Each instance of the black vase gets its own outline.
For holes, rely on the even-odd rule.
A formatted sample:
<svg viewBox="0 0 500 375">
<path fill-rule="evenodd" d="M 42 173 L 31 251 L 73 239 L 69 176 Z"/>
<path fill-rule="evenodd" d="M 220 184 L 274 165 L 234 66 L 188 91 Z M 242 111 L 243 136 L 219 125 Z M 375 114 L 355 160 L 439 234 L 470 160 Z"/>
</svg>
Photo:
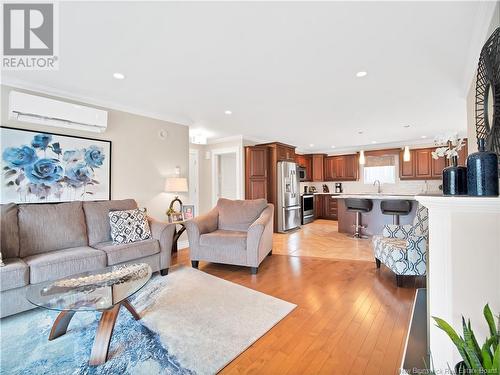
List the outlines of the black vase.
<svg viewBox="0 0 500 375">
<path fill-rule="evenodd" d="M 444 168 L 442 173 L 443 177 L 443 195 L 467 195 L 467 168 L 463 166 L 458 166 L 458 160 L 457 156 L 452 156 L 451 161 L 452 164 L 448 167 Z"/>
<path fill-rule="evenodd" d="M 498 157 L 496 153 L 487 151 L 485 150 L 485 139 L 478 139 L 478 152 L 469 155 L 467 159 L 467 175 L 468 193 L 472 196 L 498 196 L 499 192 Z"/>
</svg>

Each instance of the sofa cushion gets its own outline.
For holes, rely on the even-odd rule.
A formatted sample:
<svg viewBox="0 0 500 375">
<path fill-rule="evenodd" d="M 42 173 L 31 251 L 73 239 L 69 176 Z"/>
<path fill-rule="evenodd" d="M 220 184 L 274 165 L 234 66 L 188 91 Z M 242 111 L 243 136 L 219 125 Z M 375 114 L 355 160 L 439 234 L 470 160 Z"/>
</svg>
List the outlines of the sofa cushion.
<svg viewBox="0 0 500 375">
<path fill-rule="evenodd" d="M 30 283 L 34 284 L 46 281 L 53 280 L 84 272 L 97 270 L 106 267 L 106 254 L 102 251 L 89 247 L 86 246 L 66 249 L 30 256 L 23 259 L 30 268 Z"/>
<path fill-rule="evenodd" d="M 246 250 L 247 232 L 241 231 L 221 230 L 217 230 L 210 233 L 202 234 L 199 241 L 201 246 L 206 246 L 214 248 L 227 248 L 240 249 Z"/>
<path fill-rule="evenodd" d="M 12 204 L 2 204 L 0 213 L 1 229 L 0 238 L 1 244 L 0 248 L 3 259 L 19 257 L 19 238 L 18 215 L 18 205 L 10 203 Z"/>
<path fill-rule="evenodd" d="M 137 203 L 132 199 L 128 199 L 124 200 L 99 201 L 91 202 L 84 202 L 83 205 L 88 231 L 88 242 L 91 247 L 99 243 L 111 241 L 110 226 L 108 213 L 111 211 L 122 210 L 129 210 L 137 208 Z"/>
<path fill-rule="evenodd" d="M 111 237 L 114 244 L 121 244 L 142 241 L 151 238 L 151 232 L 147 218 L 147 213 L 145 208 L 140 208 L 136 209 L 116 211 L 112 211 L 108 213 L 111 231 Z"/>
<path fill-rule="evenodd" d="M 246 231 L 253 222 L 259 217 L 263 210 L 267 207 L 267 203 L 266 199 L 246 200 L 232 200 L 220 198 L 217 203 L 217 207 L 219 214 L 218 228 L 223 230 Z"/>
<path fill-rule="evenodd" d="M 111 242 L 105 242 L 94 245 L 94 247 L 105 252 L 107 256 L 107 265 L 114 265 L 152 255 L 160 253 L 160 246 L 158 240 L 154 239 L 149 239 L 147 240 L 116 245 Z"/>
<path fill-rule="evenodd" d="M 27 204 L 19 205 L 19 227 L 20 249 L 20 257 L 23 258 L 29 256 L 62 249 L 85 246 L 87 245 L 87 237 L 85 219 L 82 207 L 82 202 L 71 202 L 67 203 L 47 204 Z"/>
<path fill-rule="evenodd" d="M 5 265 L 0 268 L 0 291 L 4 291 L 24 286 L 29 284 L 29 267 L 24 261 L 19 258 L 8 258 L 3 260 Z"/>
</svg>

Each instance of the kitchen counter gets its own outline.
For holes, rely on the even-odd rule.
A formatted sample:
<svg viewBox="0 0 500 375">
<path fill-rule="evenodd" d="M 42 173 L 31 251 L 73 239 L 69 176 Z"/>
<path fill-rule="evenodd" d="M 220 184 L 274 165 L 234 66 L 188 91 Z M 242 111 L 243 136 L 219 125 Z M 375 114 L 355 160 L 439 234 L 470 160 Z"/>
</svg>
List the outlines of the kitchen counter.
<svg viewBox="0 0 500 375">
<path fill-rule="evenodd" d="M 313 195 L 329 195 L 335 198 L 340 199 L 352 198 L 369 199 L 376 199 L 380 200 L 384 199 L 407 200 L 414 200 L 416 195 L 414 194 L 409 194 L 387 193 L 328 193 L 318 192 Z"/>
</svg>

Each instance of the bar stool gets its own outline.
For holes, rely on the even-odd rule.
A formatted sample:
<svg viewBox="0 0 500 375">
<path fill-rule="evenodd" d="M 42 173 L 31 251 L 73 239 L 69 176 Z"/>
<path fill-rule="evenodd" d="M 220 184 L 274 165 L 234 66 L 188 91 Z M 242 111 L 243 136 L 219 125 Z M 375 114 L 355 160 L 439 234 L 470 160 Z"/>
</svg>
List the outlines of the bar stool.
<svg viewBox="0 0 500 375">
<path fill-rule="evenodd" d="M 411 201 L 407 200 L 382 200 L 380 206 L 381 210 L 384 215 L 393 215 L 393 225 L 399 225 L 399 216 L 403 215 L 407 215 L 411 212 L 412 206 Z"/>
<path fill-rule="evenodd" d="M 371 199 L 345 198 L 345 202 L 347 210 L 356 214 L 356 220 L 354 225 L 354 232 L 352 237 L 357 238 L 367 238 L 366 236 L 362 235 L 361 230 L 367 228 L 361 224 L 361 217 L 362 213 L 367 213 L 371 211 L 373 206 L 373 203 Z"/>
</svg>

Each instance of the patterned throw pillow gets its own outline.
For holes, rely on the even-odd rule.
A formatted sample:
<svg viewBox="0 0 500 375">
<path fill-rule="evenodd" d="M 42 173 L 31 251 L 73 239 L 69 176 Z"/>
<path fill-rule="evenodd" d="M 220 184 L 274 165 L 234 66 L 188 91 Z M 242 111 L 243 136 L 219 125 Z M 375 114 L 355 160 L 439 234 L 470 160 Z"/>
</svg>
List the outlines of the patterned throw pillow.
<svg viewBox="0 0 500 375">
<path fill-rule="evenodd" d="M 122 244 L 145 240 L 151 238 L 151 233 L 147 217 L 146 208 L 138 208 L 138 209 L 118 211 L 113 211 L 109 212 L 110 225 L 111 229 L 111 237 L 114 244 Z"/>
</svg>

